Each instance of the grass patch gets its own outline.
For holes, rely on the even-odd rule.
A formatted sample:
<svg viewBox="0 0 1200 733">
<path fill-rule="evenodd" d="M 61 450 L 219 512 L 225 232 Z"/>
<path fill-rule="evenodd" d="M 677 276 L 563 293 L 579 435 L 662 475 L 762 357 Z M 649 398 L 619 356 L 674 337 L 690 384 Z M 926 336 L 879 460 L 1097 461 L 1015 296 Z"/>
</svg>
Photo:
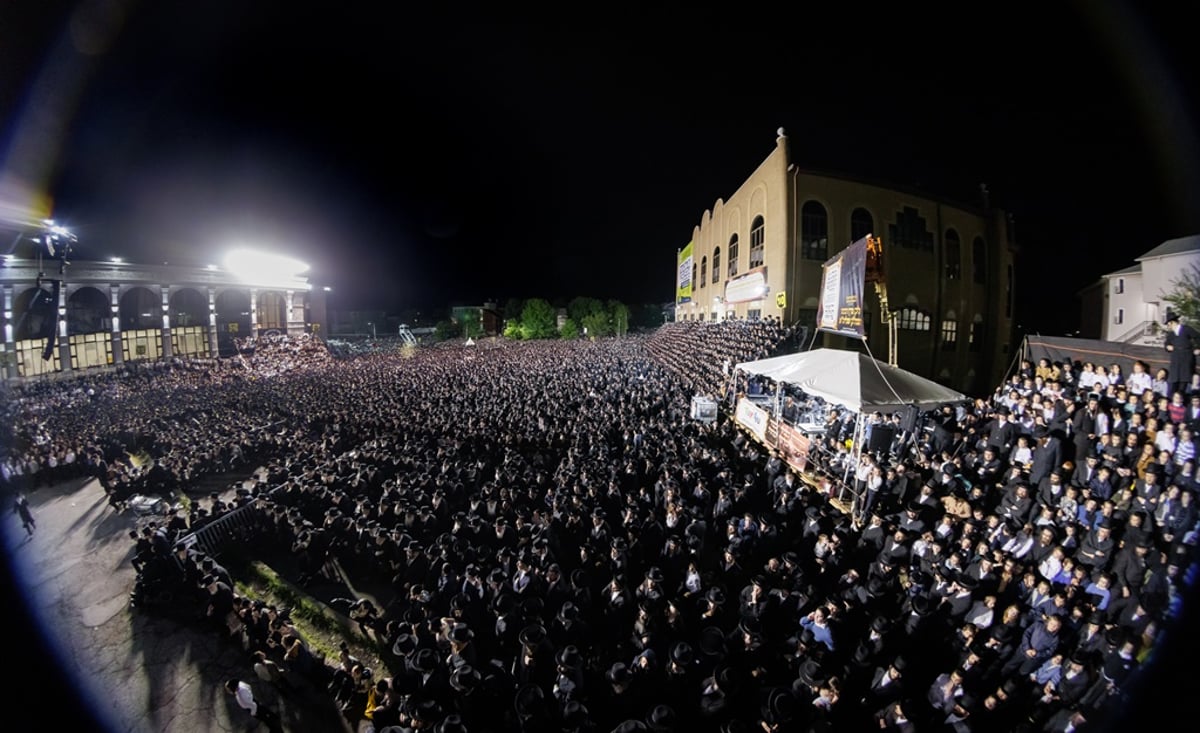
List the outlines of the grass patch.
<svg viewBox="0 0 1200 733">
<path fill-rule="evenodd" d="M 235 581 L 235 591 L 242 597 L 262 601 L 278 608 L 287 606 L 294 627 L 311 652 L 328 660 L 338 660 L 340 643 L 345 642 L 350 648 L 353 655 L 375 670 L 383 668 L 386 657 L 383 650 L 372 640 L 363 637 L 350 629 L 322 604 L 299 591 L 267 565 L 257 560 L 245 564 L 243 574 L 246 580 Z"/>
</svg>

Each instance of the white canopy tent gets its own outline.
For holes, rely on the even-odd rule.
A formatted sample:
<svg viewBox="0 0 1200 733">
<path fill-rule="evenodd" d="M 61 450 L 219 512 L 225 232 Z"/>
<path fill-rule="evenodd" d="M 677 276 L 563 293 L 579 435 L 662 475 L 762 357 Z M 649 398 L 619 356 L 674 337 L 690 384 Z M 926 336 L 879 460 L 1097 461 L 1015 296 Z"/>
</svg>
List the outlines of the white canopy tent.
<svg viewBox="0 0 1200 733">
<path fill-rule="evenodd" d="M 922 409 L 929 409 L 941 404 L 967 401 L 965 395 L 922 377 L 857 352 L 823 348 L 805 352 L 738 364 L 735 368 L 747 373 L 766 377 L 776 382 L 794 385 L 809 394 L 859 413 L 866 411 L 895 412 L 913 404 Z"/>
<path fill-rule="evenodd" d="M 857 414 L 853 443 L 854 464 L 858 463 L 862 454 L 865 422 L 864 413 L 872 411 L 895 412 L 912 405 L 923 411 L 933 409 L 942 404 L 963 402 L 969 399 L 963 394 L 920 376 L 857 352 L 823 348 L 805 352 L 738 364 L 735 370 L 768 378 L 780 384 L 789 384 L 828 403 L 844 407 Z M 775 415 L 779 418 L 779 396 L 782 390 L 776 390 Z M 858 495 L 854 492 L 853 514 L 857 515 Z M 842 483 L 848 482 L 851 468 L 847 465 Z"/>
</svg>

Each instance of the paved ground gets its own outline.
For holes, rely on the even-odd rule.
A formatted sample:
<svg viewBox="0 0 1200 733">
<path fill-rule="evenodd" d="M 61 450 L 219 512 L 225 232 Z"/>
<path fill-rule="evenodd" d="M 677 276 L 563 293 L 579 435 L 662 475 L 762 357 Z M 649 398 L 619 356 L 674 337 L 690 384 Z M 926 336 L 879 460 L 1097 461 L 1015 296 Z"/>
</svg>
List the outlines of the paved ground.
<svg viewBox="0 0 1200 733">
<path fill-rule="evenodd" d="M 244 653 L 230 641 L 182 623 L 131 610 L 127 598 L 136 576 L 129 562 L 132 546 L 127 534 L 136 522 L 132 515 L 113 512 L 97 482 L 77 481 L 28 493 L 37 528 L 28 538 L 5 496 L 0 531 L 8 561 L 6 623 L 17 623 L 12 647 L 5 650 L 9 668 L 20 671 L 0 685 L 0 699 L 9 702 L 0 713 L 0 729 L 13 730 L 215 733 L 229 731 L 264 730 L 222 690 L 222 682 L 232 676 L 250 681 L 260 699 L 269 701 L 281 714 L 284 731 L 317 731 L 339 733 L 346 727 L 332 706 L 314 702 L 313 696 L 279 697 L 253 676 Z"/>
</svg>

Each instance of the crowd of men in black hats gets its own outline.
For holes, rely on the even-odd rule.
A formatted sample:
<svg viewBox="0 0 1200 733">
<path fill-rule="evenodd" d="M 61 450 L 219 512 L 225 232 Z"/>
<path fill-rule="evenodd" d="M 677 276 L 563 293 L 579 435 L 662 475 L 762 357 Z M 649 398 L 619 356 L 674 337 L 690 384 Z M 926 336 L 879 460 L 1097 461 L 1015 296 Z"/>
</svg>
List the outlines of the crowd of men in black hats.
<svg viewBox="0 0 1200 733">
<path fill-rule="evenodd" d="M 202 429 L 250 399 L 237 420 L 275 425 L 250 434 L 251 446 L 267 457 L 267 480 L 212 513 L 252 512 L 256 542 L 295 553 L 305 581 L 334 559 L 350 573 L 392 588 L 384 609 L 355 607 L 359 620 L 393 652 L 385 670 L 368 670 L 343 658 L 338 693 L 350 718 L 368 718 L 377 730 L 521 731 L 700 730 L 1086 730 L 1122 707 L 1195 574 L 1194 464 L 1169 455 L 1140 460 L 1165 409 L 1154 396 L 1131 399 L 1114 383 L 1099 391 L 1026 366 L 990 398 L 941 409 L 899 455 L 865 455 L 854 476 L 874 495 L 859 521 L 724 419 L 708 425 L 688 418 L 688 401 L 698 391 L 721 395 L 726 365 L 767 355 L 788 333 L 776 322 L 665 325 L 653 335 L 596 341 L 442 347 L 278 371 L 273 379 L 218 374 L 196 380 Z M 1131 414 L 1097 428 L 1096 414 L 1113 406 Z M 290 647 L 257 649 L 287 668 Z"/>
</svg>

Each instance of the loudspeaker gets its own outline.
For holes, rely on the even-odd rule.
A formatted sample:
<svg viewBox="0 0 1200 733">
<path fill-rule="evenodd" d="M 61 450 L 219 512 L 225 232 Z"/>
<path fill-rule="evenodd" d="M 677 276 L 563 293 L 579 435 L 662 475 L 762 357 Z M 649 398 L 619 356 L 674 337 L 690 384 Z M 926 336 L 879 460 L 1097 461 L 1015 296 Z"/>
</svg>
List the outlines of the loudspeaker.
<svg viewBox="0 0 1200 733">
<path fill-rule="evenodd" d="M 52 359 L 58 330 L 58 312 L 57 307 L 60 291 L 60 281 L 55 279 L 52 283 L 52 293 L 49 297 L 49 306 L 50 316 L 44 320 L 42 337 L 47 338 L 47 343 L 42 355 L 43 361 L 48 361 Z M 45 291 L 38 290 L 40 295 L 44 295 Z"/>
<path fill-rule="evenodd" d="M 919 408 L 915 405 L 908 405 L 903 409 L 900 426 L 902 430 L 909 433 L 914 432 L 920 413 Z"/>
<path fill-rule="evenodd" d="M 871 453 L 888 453 L 895 437 L 895 430 L 892 426 L 884 425 L 878 425 L 872 428 L 867 446 L 867 451 Z"/>
</svg>

